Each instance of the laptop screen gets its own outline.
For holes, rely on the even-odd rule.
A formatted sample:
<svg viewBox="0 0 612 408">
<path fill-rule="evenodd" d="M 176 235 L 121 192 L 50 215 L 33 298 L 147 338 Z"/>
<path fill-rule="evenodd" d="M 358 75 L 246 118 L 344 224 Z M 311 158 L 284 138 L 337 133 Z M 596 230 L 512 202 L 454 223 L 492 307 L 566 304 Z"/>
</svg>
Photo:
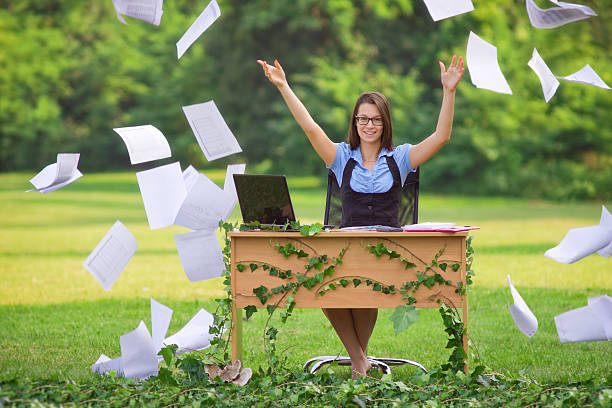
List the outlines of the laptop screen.
<svg viewBox="0 0 612 408">
<path fill-rule="evenodd" d="M 244 221 L 246 223 L 258 221 L 262 224 L 273 224 L 282 225 L 289 221 L 295 221 L 295 217 L 287 185 L 285 176 L 281 175 L 263 175 L 241 174 L 233 174 L 234 180 L 239 203 Z"/>
</svg>

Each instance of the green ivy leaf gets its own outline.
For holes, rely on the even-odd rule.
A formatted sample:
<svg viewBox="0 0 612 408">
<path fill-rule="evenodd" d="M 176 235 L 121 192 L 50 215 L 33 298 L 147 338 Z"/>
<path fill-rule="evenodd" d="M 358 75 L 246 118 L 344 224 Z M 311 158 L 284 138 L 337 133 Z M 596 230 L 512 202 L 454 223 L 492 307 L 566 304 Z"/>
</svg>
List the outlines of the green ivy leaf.
<svg viewBox="0 0 612 408">
<path fill-rule="evenodd" d="M 238 264 L 236 267 L 236 268 L 239 272 L 243 272 L 245 268 L 245 265 L 241 264 Z"/>
<path fill-rule="evenodd" d="M 254 263 L 250 263 L 249 266 L 251 270 L 251 272 L 254 272 L 258 267 L 258 265 Z"/>
<path fill-rule="evenodd" d="M 401 305 L 396 307 L 394 312 L 390 319 L 393 323 L 394 330 L 396 335 L 400 333 L 409 327 L 409 326 L 418 321 L 419 317 L 418 310 L 414 306 L 410 305 Z"/>
<path fill-rule="evenodd" d="M 355 278 L 351 281 L 353 281 L 354 287 L 358 287 L 362 282 L 360 279 L 356 278 Z"/>
<path fill-rule="evenodd" d="M 244 308 L 246 315 L 246 319 L 248 320 L 257 310 L 256 306 L 252 305 L 251 305 L 244 307 Z"/>
</svg>

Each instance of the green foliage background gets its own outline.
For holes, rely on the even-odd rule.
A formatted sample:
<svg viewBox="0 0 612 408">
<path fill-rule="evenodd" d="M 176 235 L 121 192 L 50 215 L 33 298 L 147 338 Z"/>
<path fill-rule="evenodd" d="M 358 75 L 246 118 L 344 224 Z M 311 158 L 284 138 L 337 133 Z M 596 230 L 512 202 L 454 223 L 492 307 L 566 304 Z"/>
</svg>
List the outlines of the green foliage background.
<svg viewBox="0 0 612 408">
<path fill-rule="evenodd" d="M 612 17 L 609 0 L 585 0 L 600 16 L 551 30 L 539 30 L 530 26 L 523 0 L 474 0 L 476 11 L 434 24 L 421 0 L 250 0 L 218 0 L 222 15 L 178 62 L 175 43 L 206 5 L 208 1 L 166 0 L 159 28 L 130 18 L 127 27 L 117 21 L 111 1 L 77 0 L 0 0 L 0 171 L 27 170 L 36 171 L 55 160 L 57 152 L 81 152 L 80 167 L 84 172 L 130 168 L 124 145 L 111 128 L 152 123 L 169 139 L 174 159 L 204 169 L 246 160 L 251 171 L 323 176 L 325 168 L 290 115 L 277 91 L 266 80 L 254 60 L 279 58 L 299 96 L 333 141 L 343 141 L 354 101 L 360 92 L 376 89 L 386 94 L 392 105 L 395 143 L 417 143 L 434 130 L 441 98 L 437 60 L 448 62 L 454 53 L 464 54 L 470 29 L 497 47 L 500 65 L 515 94 L 510 96 L 477 89 L 471 84 L 468 72 L 457 91 L 455 124 L 451 142 L 422 171 L 424 189 L 431 191 L 532 196 L 556 199 L 612 199 L 612 128 L 608 115 L 612 108 L 612 92 L 563 81 L 549 105 L 544 102 L 539 80 L 527 64 L 534 46 L 556 75 L 567 76 L 589 63 L 608 84 L 612 84 L 611 45 Z M 244 153 L 210 163 L 205 160 L 179 107 L 213 99 L 243 147 Z M 553 5 L 547 1 L 537 0 L 541 8 Z"/>
</svg>

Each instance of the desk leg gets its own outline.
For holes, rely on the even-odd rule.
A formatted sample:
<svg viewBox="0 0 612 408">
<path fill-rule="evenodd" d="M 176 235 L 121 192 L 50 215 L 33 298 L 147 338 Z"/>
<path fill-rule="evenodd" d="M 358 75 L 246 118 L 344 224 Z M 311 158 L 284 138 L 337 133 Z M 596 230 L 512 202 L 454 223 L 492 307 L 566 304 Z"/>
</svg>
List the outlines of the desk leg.
<svg viewBox="0 0 612 408">
<path fill-rule="evenodd" d="M 464 332 L 462 340 L 463 346 L 464 351 L 466 356 L 465 361 L 464 367 L 464 371 L 467 375 L 469 373 L 468 360 L 469 360 L 468 347 L 468 297 L 466 292 L 463 296 L 463 314 Z"/>
<path fill-rule="evenodd" d="M 242 309 L 237 309 L 233 303 L 232 308 L 232 334 L 231 332 L 232 340 L 232 362 L 235 362 L 237 360 L 242 360 Z"/>
</svg>

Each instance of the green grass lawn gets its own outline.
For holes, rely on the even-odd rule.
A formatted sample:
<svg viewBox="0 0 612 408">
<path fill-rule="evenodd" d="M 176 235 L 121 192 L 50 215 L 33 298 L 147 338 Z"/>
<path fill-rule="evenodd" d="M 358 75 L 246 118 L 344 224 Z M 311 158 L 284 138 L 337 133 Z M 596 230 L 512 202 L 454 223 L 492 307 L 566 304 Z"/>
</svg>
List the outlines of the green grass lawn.
<svg viewBox="0 0 612 408">
<path fill-rule="evenodd" d="M 0 330 L 0 381 L 15 378 L 65 379 L 86 380 L 91 378 L 90 365 L 103 353 L 112 357 L 120 355 L 119 336 L 133 330 L 142 319 L 150 326 L 150 297 L 154 298 L 175 310 L 169 333 L 181 328 L 202 306 L 213 312 L 215 298 L 223 295 L 220 279 L 191 284 L 183 273 L 172 236 L 186 229 L 174 227 L 153 231 L 149 229 L 134 173 L 88 174 L 73 184 L 50 194 L 26 193 L 32 173 L 0 174 Z M 513 199 L 430 195 L 422 185 L 419 221 L 449 221 L 482 227 L 474 235 L 476 278 L 469 297 L 470 359 L 474 365 L 477 355 L 495 372 L 520 375 L 540 381 L 570 382 L 594 378 L 609 378 L 612 371 L 612 342 L 559 343 L 553 317 L 565 311 L 586 305 L 588 295 L 612 294 L 612 260 L 594 255 L 570 265 L 559 264 L 543 256 L 545 250 L 557 244 L 569 229 L 599 223 L 601 203 L 555 203 Z M 382 310 L 371 342 L 370 355 L 412 358 L 431 368 L 446 361 L 445 336 L 438 311 L 421 310 L 420 320 L 399 336 L 395 336 L 389 318 L 392 310 Z M 297 310 L 284 326 L 280 324 L 279 349 L 286 349 L 289 364 L 297 370 L 311 355 L 343 353 L 343 347 L 319 310 Z M 139 249 L 108 294 L 82 266 L 83 261 L 116 220 L 122 220 L 139 242 Z M 288 178 L 296 213 L 301 222 L 322 221 L 325 196 L 320 181 L 314 178 Z M 540 321 L 535 337 L 527 338 L 515 327 L 508 309 L 512 299 L 506 284 L 507 274 Z M 265 362 L 262 339 L 265 311 L 245 323 L 245 365 L 256 368 Z M 224 171 L 206 172 L 218 185 L 223 183 Z M 409 368 L 396 368 L 393 374 L 400 378 L 412 372 Z M 348 369 L 337 368 L 338 375 L 348 376 Z M 231 218 L 240 218 L 238 209 Z"/>
</svg>

